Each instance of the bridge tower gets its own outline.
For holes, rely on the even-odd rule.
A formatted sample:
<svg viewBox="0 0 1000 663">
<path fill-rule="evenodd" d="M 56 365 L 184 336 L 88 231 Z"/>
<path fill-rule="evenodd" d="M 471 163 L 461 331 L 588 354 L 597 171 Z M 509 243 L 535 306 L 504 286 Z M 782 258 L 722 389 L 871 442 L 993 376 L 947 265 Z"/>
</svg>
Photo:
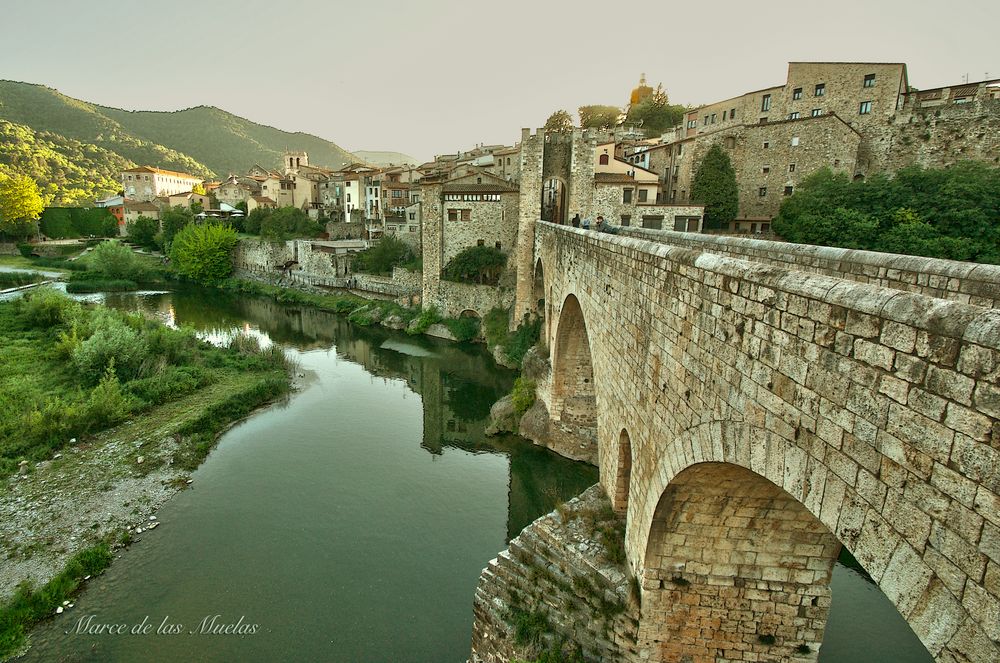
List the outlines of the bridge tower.
<svg viewBox="0 0 1000 663">
<path fill-rule="evenodd" d="M 521 167 L 518 231 L 516 254 L 516 265 L 517 275 L 514 310 L 510 327 L 515 328 L 525 315 L 533 311 L 535 224 L 541 216 L 542 180 L 542 167 L 544 148 L 544 131 L 540 129 L 533 134 L 529 128 L 523 128 L 521 142 Z M 427 273 L 428 266 L 425 262 L 423 273 Z"/>
</svg>

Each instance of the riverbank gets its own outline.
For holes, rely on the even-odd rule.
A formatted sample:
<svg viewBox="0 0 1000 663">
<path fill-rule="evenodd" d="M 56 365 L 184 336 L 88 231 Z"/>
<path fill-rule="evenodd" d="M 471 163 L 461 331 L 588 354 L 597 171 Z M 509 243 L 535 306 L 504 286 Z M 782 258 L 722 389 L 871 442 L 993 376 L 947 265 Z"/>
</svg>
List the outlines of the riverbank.
<svg viewBox="0 0 1000 663">
<path fill-rule="evenodd" d="M 47 608 L 44 617 L 62 608 L 64 592 L 15 593 L 25 584 L 38 589 L 72 571 L 74 556 L 104 544 L 118 549 L 159 526 L 152 513 L 170 496 L 189 485 L 188 473 L 200 464 L 222 432 L 257 408 L 283 396 L 292 385 L 283 353 L 260 349 L 256 341 L 238 336 L 231 349 L 215 348 L 184 332 L 101 308 L 82 308 L 50 292 L 37 300 L 52 299 L 44 306 L 0 302 L 0 411 L 0 457 L 3 481 L 0 491 L 0 660 L 24 648 L 24 632 L 39 617 L 38 610 L 15 609 L 25 596 Z M 93 389 L 81 369 L 90 353 L 77 349 L 98 335 L 118 342 L 111 354 L 119 371 L 100 369 L 104 376 Z M 138 342 L 145 348 L 145 359 L 128 375 L 127 358 Z M 59 583 L 72 593 L 77 579 Z M 53 317 L 38 321 L 39 309 Z"/>
</svg>

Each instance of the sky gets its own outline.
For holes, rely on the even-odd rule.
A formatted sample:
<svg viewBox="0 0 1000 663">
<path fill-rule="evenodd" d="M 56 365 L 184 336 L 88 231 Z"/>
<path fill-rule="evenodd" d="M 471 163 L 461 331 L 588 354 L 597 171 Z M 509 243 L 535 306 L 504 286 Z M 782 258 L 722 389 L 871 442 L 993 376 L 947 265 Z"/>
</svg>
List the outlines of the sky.
<svg viewBox="0 0 1000 663">
<path fill-rule="evenodd" d="M 45 84 L 78 99 L 131 110 L 172 110 L 210 104 L 268 126 L 316 134 L 349 150 L 397 150 L 422 160 L 485 143 L 514 144 L 522 127 L 540 127 L 552 111 L 588 104 L 623 105 L 642 72 L 651 84 L 662 82 L 672 103 L 699 105 L 784 82 L 788 61 L 867 61 L 906 62 L 911 86 L 925 88 L 1000 76 L 1000 3 L 995 0 L 955 0 L 932 9 L 911 0 L 856 0 L 759 3 L 729 0 L 594 2 L 533 1 L 367 0 L 175 0 L 171 2 L 120 2 L 116 0 L 4 1 L 0 46 L 0 78 Z"/>
</svg>

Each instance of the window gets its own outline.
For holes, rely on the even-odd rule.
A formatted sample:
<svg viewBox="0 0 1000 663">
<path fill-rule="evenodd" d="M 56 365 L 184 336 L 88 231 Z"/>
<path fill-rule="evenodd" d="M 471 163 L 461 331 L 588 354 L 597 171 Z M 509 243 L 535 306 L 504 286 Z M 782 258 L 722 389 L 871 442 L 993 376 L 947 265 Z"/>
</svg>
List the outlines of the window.
<svg viewBox="0 0 1000 663">
<path fill-rule="evenodd" d="M 793 191 L 793 186 L 789 185 L 784 187 L 784 191 L 783 192 L 784 196 L 788 196 L 792 195 Z"/>
<path fill-rule="evenodd" d="M 736 141 L 735 137 L 730 136 L 725 138 L 724 144 L 727 149 L 734 149 L 735 147 Z"/>
<path fill-rule="evenodd" d="M 730 119 L 734 119 L 735 118 L 736 110 L 735 108 L 731 108 L 729 112 L 729 117 Z"/>
<path fill-rule="evenodd" d="M 863 81 L 863 87 L 867 88 L 871 88 L 875 86 L 876 75 L 874 73 L 870 74 L 865 74 Z"/>
<path fill-rule="evenodd" d="M 799 119 L 800 115 L 799 112 L 791 112 L 788 119 L 792 120 L 797 119 Z"/>
<path fill-rule="evenodd" d="M 705 115 L 703 119 L 703 126 L 707 126 L 709 122 L 709 115 Z"/>
<path fill-rule="evenodd" d="M 352 194 L 348 193 L 346 195 L 346 202 L 351 202 L 351 195 Z"/>
<path fill-rule="evenodd" d="M 765 112 L 771 109 L 771 94 L 765 94 L 762 98 L 761 111 Z"/>
<path fill-rule="evenodd" d="M 822 109 L 816 108 L 817 109 L 812 109 L 811 113 L 812 117 L 817 117 L 822 115 Z"/>
<path fill-rule="evenodd" d="M 642 218 L 642 227 L 650 229 L 660 230 L 662 229 L 663 215 L 644 215 Z"/>
<path fill-rule="evenodd" d="M 683 152 L 683 146 L 682 144 L 678 144 L 677 148 L 677 152 L 676 152 L 678 156 L 681 156 Z"/>
<path fill-rule="evenodd" d="M 762 174 L 768 174 L 770 170 L 769 166 L 766 166 L 762 167 Z"/>
<path fill-rule="evenodd" d="M 461 212 L 461 220 L 464 221 L 471 221 L 471 209 L 462 209 Z"/>
<path fill-rule="evenodd" d="M 760 187 L 759 190 L 759 197 L 765 197 L 767 194 L 767 187 Z"/>
<path fill-rule="evenodd" d="M 762 145 L 762 148 L 765 149 L 769 148 L 769 141 L 764 141 Z"/>
<path fill-rule="evenodd" d="M 608 165 L 609 163 L 609 155 L 607 154 L 601 154 L 599 157 L 599 164 L 602 165 Z"/>
<path fill-rule="evenodd" d="M 648 191 L 645 189 L 639 189 L 638 194 L 638 202 L 642 203 L 647 202 L 648 196 Z"/>
<path fill-rule="evenodd" d="M 697 127 L 697 123 L 696 119 L 689 119 L 687 123 L 687 128 L 689 129 Z"/>
<path fill-rule="evenodd" d="M 448 209 L 448 221 L 453 222 L 458 221 L 458 210 L 454 209 Z"/>
<path fill-rule="evenodd" d="M 859 106 L 859 114 L 862 115 L 871 113 L 872 105 L 872 101 L 862 101 Z"/>
<path fill-rule="evenodd" d="M 409 220 L 415 220 L 415 212 L 409 212 L 408 215 Z"/>
<path fill-rule="evenodd" d="M 793 136 L 790 143 L 792 147 L 798 146 L 800 141 L 798 136 Z"/>
<path fill-rule="evenodd" d="M 414 225 L 410 225 L 409 227 L 408 225 L 408 230 L 410 233 L 414 233 L 417 231 L 417 227 Z"/>
<path fill-rule="evenodd" d="M 816 97 L 820 97 L 825 95 L 825 83 L 815 84 L 814 95 Z"/>
<path fill-rule="evenodd" d="M 477 246 L 483 246 L 485 245 L 485 241 L 482 239 L 478 239 L 477 242 Z"/>
<path fill-rule="evenodd" d="M 794 100 L 798 100 L 802 98 L 802 94 L 803 90 L 800 86 L 799 88 L 795 88 L 793 91 L 792 99 Z"/>
<path fill-rule="evenodd" d="M 506 165 L 511 165 L 511 159 L 512 158 L 508 157 L 506 159 Z"/>
<path fill-rule="evenodd" d="M 766 117 L 761 117 L 759 120 L 759 124 L 765 124 L 768 122 L 768 118 Z"/>
<path fill-rule="evenodd" d="M 481 177 L 477 177 L 476 183 L 478 184 L 482 184 L 482 179 Z"/>
<path fill-rule="evenodd" d="M 621 215 L 620 220 L 620 225 L 624 227 L 630 226 L 631 220 L 631 216 L 629 215 Z"/>
<path fill-rule="evenodd" d="M 631 203 L 632 199 L 633 189 L 629 188 L 623 188 L 623 203 Z"/>
<path fill-rule="evenodd" d="M 712 113 L 714 114 L 711 114 L 711 124 L 717 123 L 716 122 L 717 115 L 716 113 Z"/>
<path fill-rule="evenodd" d="M 789 172 L 795 172 L 796 165 L 793 163 L 791 164 L 789 164 Z"/>
</svg>

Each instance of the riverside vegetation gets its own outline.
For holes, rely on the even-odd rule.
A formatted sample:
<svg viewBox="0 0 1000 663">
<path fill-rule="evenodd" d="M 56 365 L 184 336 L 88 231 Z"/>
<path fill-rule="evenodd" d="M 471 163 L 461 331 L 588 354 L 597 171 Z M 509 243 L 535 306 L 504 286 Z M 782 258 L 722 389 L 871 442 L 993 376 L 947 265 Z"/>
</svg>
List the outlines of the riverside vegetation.
<svg viewBox="0 0 1000 663">
<path fill-rule="evenodd" d="M 291 366 L 279 346 L 263 349 L 253 337 L 238 335 L 228 347 L 216 347 L 199 339 L 191 330 L 172 329 L 138 315 L 82 304 L 44 286 L 14 301 L 0 302 L 0 476 L 8 478 L 11 491 L 39 466 L 47 466 L 67 448 L 76 455 L 120 442 L 128 449 L 141 431 L 153 431 L 172 443 L 164 448 L 143 447 L 145 456 L 127 458 L 114 451 L 115 463 L 88 463 L 89 481 L 74 472 L 70 478 L 73 494 L 96 501 L 119 477 L 146 476 L 164 466 L 187 472 L 200 465 L 224 427 L 289 390 Z M 119 538 L 111 531 L 58 566 L 62 569 L 37 588 L 26 581 L 0 607 L 0 661 L 23 648 L 28 627 L 59 609 L 87 578 L 101 571 L 111 560 L 110 545 Z M 58 547 L 70 543 L 48 537 L 49 552 L 3 545 L 11 565 L 44 553 L 61 559 Z M 60 477 L 48 476 L 49 486 Z"/>
</svg>

